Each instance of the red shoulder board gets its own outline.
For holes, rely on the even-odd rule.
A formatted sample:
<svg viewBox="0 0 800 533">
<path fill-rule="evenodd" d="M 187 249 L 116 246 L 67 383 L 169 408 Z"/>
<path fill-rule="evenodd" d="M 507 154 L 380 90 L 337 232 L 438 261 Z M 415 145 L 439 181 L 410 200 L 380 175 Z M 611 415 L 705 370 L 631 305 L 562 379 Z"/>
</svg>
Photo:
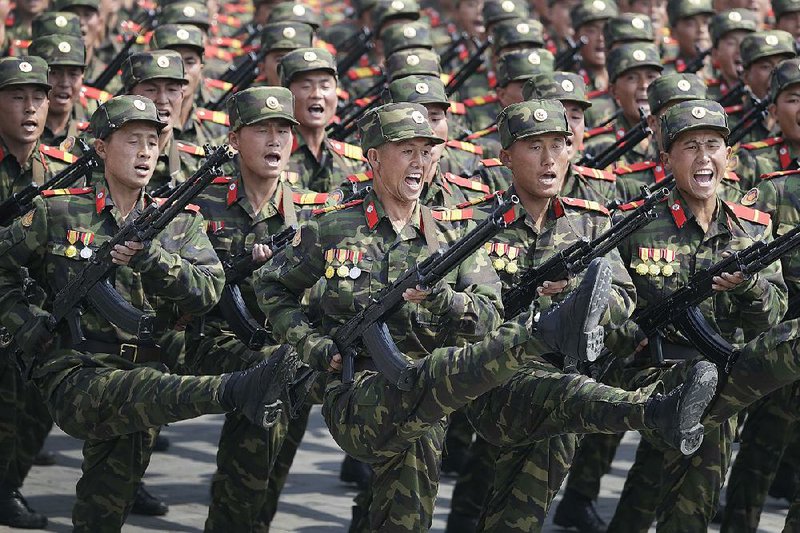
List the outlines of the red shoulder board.
<svg viewBox="0 0 800 533">
<path fill-rule="evenodd" d="M 78 157 L 68 152 L 66 152 L 57 148 L 44 145 L 40 144 L 39 148 L 40 152 L 48 156 L 65 162 L 70 164 L 75 162 L 78 158 Z"/>
<path fill-rule="evenodd" d="M 76 124 L 77 129 L 81 131 L 85 131 L 88 130 L 90 123 L 85 121 L 81 121 Z"/>
<path fill-rule="evenodd" d="M 467 108 L 469 108 L 483 105 L 496 102 L 498 101 L 498 96 L 494 93 L 490 93 L 485 95 L 467 99 L 462 102 Z"/>
<path fill-rule="evenodd" d="M 707 80 L 706 81 L 706 85 L 709 87 L 715 86 L 719 86 L 722 83 L 720 78 L 712 78 Z"/>
<path fill-rule="evenodd" d="M 293 203 L 300 205 L 304 205 L 323 204 L 327 201 L 328 197 L 328 193 L 293 193 Z"/>
<path fill-rule="evenodd" d="M 472 208 L 460 209 L 456 208 L 454 209 L 441 209 L 431 210 L 431 213 L 434 219 L 441 221 L 449 221 L 447 222 L 466 220 L 471 220 L 474 213 Z"/>
<path fill-rule="evenodd" d="M 612 172 L 576 165 L 572 165 L 572 168 L 579 174 L 583 176 L 595 179 L 606 181 L 615 182 L 616 178 L 615 174 Z"/>
<path fill-rule="evenodd" d="M 471 190 L 488 193 L 491 191 L 488 186 L 476 180 L 471 180 L 455 174 L 448 172 L 444 176 L 446 180 L 460 187 Z"/>
<path fill-rule="evenodd" d="M 748 150 L 759 149 L 775 145 L 783 142 L 783 138 L 779 136 L 777 137 L 773 137 L 762 140 L 744 144 L 743 143 L 740 147 Z"/>
<path fill-rule="evenodd" d="M 769 214 L 749 207 L 744 206 L 738 203 L 729 202 L 725 202 L 737 217 L 761 225 L 768 225 L 771 219 Z"/>
<path fill-rule="evenodd" d="M 602 205 L 596 202 L 587 200 L 574 198 L 564 197 L 559 197 L 563 204 L 584 209 L 589 210 L 597 211 L 607 215 L 609 214 L 609 211 Z"/>
<path fill-rule="evenodd" d="M 626 211 L 633 210 L 639 207 L 644 204 L 644 200 L 637 200 L 639 201 L 635 201 L 623 204 L 617 207 L 618 210 L 622 211 Z"/>
<path fill-rule="evenodd" d="M 332 150 L 339 155 L 352 159 L 362 161 L 366 161 L 360 148 L 354 145 L 334 140 L 329 141 Z"/>
<path fill-rule="evenodd" d="M 181 142 L 177 142 L 177 150 L 194 155 L 203 157 L 206 155 L 204 150 L 202 147 L 194 145 Z"/>
<path fill-rule="evenodd" d="M 103 103 L 112 98 L 113 94 L 93 87 L 87 86 L 82 86 L 81 90 L 81 94 L 87 98 L 99 101 Z"/>
<path fill-rule="evenodd" d="M 371 66 L 365 67 L 358 67 L 350 69 L 347 73 L 348 78 L 352 80 L 357 80 L 359 79 L 377 76 L 381 74 L 381 71 L 379 67 Z"/>
<path fill-rule="evenodd" d="M 608 133 L 612 133 L 614 130 L 614 124 L 609 124 L 604 126 L 596 127 L 584 132 L 584 139 L 588 139 L 601 134 Z"/>
<path fill-rule="evenodd" d="M 466 139 L 468 141 L 476 140 L 488 134 L 496 132 L 498 127 L 495 123 L 494 125 L 488 127 L 482 130 L 479 130 L 467 136 Z"/>
<path fill-rule="evenodd" d="M 787 175 L 800 174 L 800 169 L 794 169 L 794 170 L 776 171 L 776 172 L 761 174 L 760 179 L 766 180 Z"/>
<path fill-rule="evenodd" d="M 732 181 L 740 181 L 740 178 L 735 172 L 731 171 L 727 171 L 724 177 L 725 180 Z"/>
<path fill-rule="evenodd" d="M 622 165 L 617 167 L 613 172 L 617 175 L 624 175 L 630 173 L 637 172 L 654 168 L 657 164 L 654 162 L 638 162 L 628 165 Z"/>
<path fill-rule="evenodd" d="M 232 84 L 218 79 L 207 78 L 203 81 L 208 87 L 218 89 L 225 91 L 229 90 L 232 86 Z"/>
<path fill-rule="evenodd" d="M 462 102 L 450 101 L 450 105 L 449 109 L 452 114 L 462 115 L 466 114 L 466 106 Z"/>
<path fill-rule="evenodd" d="M 349 182 L 354 183 L 361 183 L 373 180 L 372 170 L 367 172 L 354 174 L 346 177 Z"/>
<path fill-rule="evenodd" d="M 240 28 L 243 24 L 241 20 L 233 16 L 227 15 L 220 16 L 218 15 L 216 19 L 221 24 L 235 28 Z"/>
<path fill-rule="evenodd" d="M 729 106 L 724 108 L 724 111 L 728 114 L 733 114 L 741 112 L 743 109 L 743 104 L 737 104 L 739 105 L 735 105 Z"/>
<path fill-rule="evenodd" d="M 321 215 L 327 213 L 344 209 L 362 204 L 364 201 L 364 199 L 358 199 L 342 204 L 338 204 L 325 207 L 313 210 L 312 213 L 315 216 Z"/>
<path fill-rule="evenodd" d="M 209 121 L 218 124 L 222 125 L 229 126 L 229 118 L 227 114 L 223 112 L 219 111 L 212 111 L 202 108 L 197 108 L 195 112 L 195 116 L 202 121 Z"/>
<path fill-rule="evenodd" d="M 64 195 L 77 195 L 86 194 L 94 192 L 94 188 L 90 187 L 83 187 L 81 188 L 55 189 L 49 189 L 42 191 L 41 196 L 46 197 L 50 197 Z"/>
<path fill-rule="evenodd" d="M 335 57 L 338 53 L 336 47 L 332 44 L 325 41 L 321 39 L 317 39 L 315 46 L 320 47 L 325 49 Z"/>
<path fill-rule="evenodd" d="M 603 90 L 598 90 L 590 91 L 586 96 L 588 100 L 602 96 L 608 94 L 608 89 L 601 89 Z"/>
<path fill-rule="evenodd" d="M 481 164 L 485 167 L 489 168 L 499 166 L 503 166 L 503 164 L 499 158 L 491 158 L 487 159 L 483 159 L 481 160 Z"/>
<path fill-rule="evenodd" d="M 337 87 L 336 92 L 338 99 L 343 100 L 349 100 L 350 96 L 348 92 L 343 89 L 339 87 Z"/>
<path fill-rule="evenodd" d="M 214 178 L 211 183 L 214 184 L 222 184 L 227 185 L 234 180 L 234 178 L 229 176 L 220 176 L 215 178 Z"/>
<path fill-rule="evenodd" d="M 219 47 L 210 45 L 207 45 L 204 50 L 204 57 L 211 58 L 219 59 L 223 61 L 230 62 L 234 60 L 234 54 L 229 51 Z"/>
<path fill-rule="evenodd" d="M 480 204 L 486 201 L 494 198 L 496 193 L 489 193 L 482 196 L 460 203 L 455 206 L 457 208 L 464 208 Z M 499 191 L 500 193 L 504 193 L 506 191 Z"/>
<path fill-rule="evenodd" d="M 197 205 L 189 203 L 184 208 L 185 211 L 192 212 L 197 214 L 200 213 L 200 207 Z M 165 202 L 166 202 L 167 198 L 163 198 L 157 197 L 152 200 L 160 206 Z"/>
<path fill-rule="evenodd" d="M 447 146 L 465 151 L 479 155 L 483 155 L 483 148 L 474 144 L 462 141 L 454 140 L 448 140 L 446 143 Z"/>
</svg>

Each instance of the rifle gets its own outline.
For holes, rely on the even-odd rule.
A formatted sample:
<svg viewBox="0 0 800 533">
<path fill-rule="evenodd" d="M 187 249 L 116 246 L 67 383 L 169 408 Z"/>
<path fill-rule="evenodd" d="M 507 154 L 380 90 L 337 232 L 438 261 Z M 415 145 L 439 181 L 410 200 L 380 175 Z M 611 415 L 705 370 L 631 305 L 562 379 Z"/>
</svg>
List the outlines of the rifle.
<svg viewBox="0 0 800 533">
<path fill-rule="evenodd" d="M 448 98 L 455 94 L 478 69 L 482 65 L 483 59 L 483 53 L 487 50 L 491 43 L 491 39 L 487 38 L 470 57 L 467 61 L 449 81 L 445 89 L 445 93 Z"/>
<path fill-rule="evenodd" d="M 606 126 L 618 118 L 622 116 L 622 108 L 618 108 L 615 112 L 596 126 L 597 128 Z"/>
<path fill-rule="evenodd" d="M 737 144 L 755 128 L 767 114 L 767 109 L 770 103 L 770 99 L 766 97 L 760 100 L 751 94 L 754 105 L 731 130 L 728 140 L 728 146 L 734 146 Z"/>
<path fill-rule="evenodd" d="M 149 242 L 154 238 L 217 176 L 221 174 L 220 166 L 234 156 L 229 146 L 225 145 L 213 150 L 207 146 L 206 154 L 210 154 L 204 163 L 189 179 L 178 186 L 172 194 L 161 203 L 154 202 L 149 205 L 134 219 L 128 222 L 93 254 L 81 272 L 73 276 L 54 297 L 49 327 L 52 332 L 66 318 L 69 324 L 72 341 L 76 343 L 84 340 L 80 325 L 79 317 L 81 304 L 85 299 L 103 316 L 115 325 L 126 331 L 137 334 L 141 340 L 149 339 L 153 333 L 154 315 L 147 315 L 133 307 L 118 294 L 109 281 L 115 270 L 111 255 L 115 245 L 128 241 Z M 125 309 L 124 314 L 120 314 L 120 309 Z"/>
<path fill-rule="evenodd" d="M 383 91 L 387 78 L 385 73 L 379 76 L 374 84 L 354 97 L 337 113 L 341 120 L 338 124 L 332 124 L 329 131 L 329 136 L 333 136 L 334 140 L 338 138 L 352 122 L 363 115 L 363 110 L 358 102 L 366 98 L 378 95 Z"/>
<path fill-rule="evenodd" d="M 555 57 L 554 64 L 554 71 L 570 71 L 575 70 L 575 66 L 580 60 L 579 50 L 589 42 L 587 37 L 583 35 L 575 42 L 570 36 L 566 38 L 568 45 L 568 47 L 561 52 Z"/>
<path fill-rule="evenodd" d="M 87 176 L 91 170 L 98 165 L 96 151 L 82 139 L 78 139 L 83 155 L 76 161 L 41 185 L 30 184 L 24 189 L 14 194 L 0 204 L 0 226 L 7 226 L 16 218 L 30 211 L 34 198 L 40 195 L 44 190 L 67 188 L 82 176 Z"/>
<path fill-rule="evenodd" d="M 652 131 L 647 124 L 647 120 L 643 109 L 639 108 L 640 120 L 636 126 L 627 131 L 623 137 L 607 148 L 597 156 L 592 156 L 586 153 L 579 162 L 578 165 L 601 169 L 616 161 L 623 155 L 637 145 L 644 139 L 651 135 Z"/>
<path fill-rule="evenodd" d="M 203 107 L 212 111 L 218 111 L 224 107 L 229 97 L 233 94 L 250 86 L 258 75 L 258 65 L 266 56 L 269 51 L 267 47 L 261 47 L 257 53 L 251 51 L 238 66 L 231 65 L 221 78 L 222 80 L 231 84 L 230 88 L 215 101 L 204 103 Z"/>
<path fill-rule="evenodd" d="M 447 67 L 452 60 L 457 56 L 459 47 L 472 39 L 466 32 L 462 31 L 458 37 L 453 39 L 451 44 L 442 54 L 439 62 L 443 70 Z"/>
<path fill-rule="evenodd" d="M 145 12 L 146 19 L 142 24 L 139 32 L 128 37 L 122 47 L 119 51 L 106 66 L 104 70 L 91 82 L 88 82 L 87 85 L 100 90 L 104 90 L 108 84 L 118 73 L 123 63 L 130 53 L 132 47 L 140 36 L 145 34 L 152 26 L 155 22 L 156 14 L 155 10 L 149 10 Z"/>
<path fill-rule="evenodd" d="M 596 258 L 604 256 L 615 248 L 626 238 L 655 219 L 654 211 L 658 203 L 668 196 L 669 190 L 661 187 L 651 193 L 647 187 L 643 186 L 644 203 L 621 220 L 593 240 L 583 239 L 576 242 L 565 249 L 557 252 L 537 267 L 531 267 L 521 274 L 519 282 L 503 293 L 503 302 L 506 318 L 513 318 L 531 305 L 536 296 L 536 289 L 546 281 L 557 281 L 566 279 L 581 272 Z"/>
<path fill-rule="evenodd" d="M 358 313 L 337 329 L 333 339 L 343 359 L 342 379 L 346 384 L 353 381 L 355 370 L 356 345 L 361 342 L 371 355 L 376 367 L 390 383 L 402 390 L 410 390 L 415 382 L 417 366 L 408 361 L 395 345 L 384 321 L 386 317 L 404 304 L 403 294 L 406 289 L 418 287 L 432 287 L 481 247 L 505 226 L 504 216 L 519 200 L 511 188 L 502 196 L 497 193 L 497 203 L 490 215 L 475 228 L 445 250 L 440 250 L 404 272 L 391 284 L 382 290 Z"/>
<path fill-rule="evenodd" d="M 682 72 L 685 73 L 691 73 L 696 74 L 704 65 L 705 58 L 711 53 L 713 47 L 709 47 L 702 51 L 697 48 L 697 54 L 694 59 L 690 62 L 686 64 Z"/>
<path fill-rule="evenodd" d="M 732 252 L 726 257 L 706 270 L 695 272 L 686 284 L 658 303 L 634 313 L 632 320 L 639 326 L 651 343 L 651 349 L 659 363 L 664 362 L 661 340 L 670 324 L 674 325 L 698 350 L 706 358 L 728 373 L 738 353 L 730 344 L 711 328 L 697 306 L 716 292 L 712 287 L 712 278 L 723 273 L 733 273 L 740 270 L 746 277 L 754 275 L 785 255 L 800 246 L 800 225 L 796 225 L 793 229 L 769 242 L 756 242 L 744 250 Z"/>
<path fill-rule="evenodd" d="M 368 28 L 364 27 L 355 35 L 356 42 L 353 48 L 347 54 L 337 65 L 337 73 L 340 78 L 346 74 L 359 60 L 365 54 L 374 47 L 374 43 L 372 39 L 372 33 Z"/>
<path fill-rule="evenodd" d="M 743 81 L 739 81 L 723 96 L 719 100 L 720 105 L 724 108 L 739 104 L 740 104 L 743 97 L 746 93 L 748 89 Z"/>
<path fill-rule="evenodd" d="M 268 331 L 254 319 L 247 307 L 241 294 L 239 284 L 252 275 L 263 263 L 259 263 L 253 260 L 251 252 L 244 252 L 223 262 L 226 280 L 218 306 L 221 313 L 238 339 L 252 350 L 260 350 L 268 340 Z M 263 244 L 267 244 L 274 255 L 278 253 L 288 245 L 294 237 L 297 230 L 295 226 L 291 226 L 278 233 L 269 237 Z"/>
<path fill-rule="evenodd" d="M 329 137 L 335 140 L 343 141 L 352 135 L 357 130 L 357 120 L 364 116 L 365 113 L 370 110 L 383 104 L 383 100 L 380 98 L 376 98 L 365 106 L 360 108 L 358 112 L 353 114 L 345 120 L 334 126 L 329 133 Z"/>
</svg>

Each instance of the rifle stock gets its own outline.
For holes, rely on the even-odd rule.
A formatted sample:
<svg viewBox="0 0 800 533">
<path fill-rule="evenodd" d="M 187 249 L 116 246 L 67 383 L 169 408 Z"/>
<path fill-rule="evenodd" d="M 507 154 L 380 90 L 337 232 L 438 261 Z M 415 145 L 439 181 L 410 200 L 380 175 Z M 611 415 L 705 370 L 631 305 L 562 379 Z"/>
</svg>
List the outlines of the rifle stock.
<svg viewBox="0 0 800 533">
<path fill-rule="evenodd" d="M 703 67 L 705 63 L 705 58 L 712 52 L 712 47 L 708 47 L 707 49 L 703 50 L 698 50 L 698 53 L 692 61 L 685 66 L 683 73 L 690 73 L 695 74 Z"/>
<path fill-rule="evenodd" d="M 355 35 L 357 40 L 355 45 L 347 54 L 343 60 L 337 63 L 337 73 L 340 78 L 346 74 L 359 60 L 365 54 L 374 46 L 372 39 L 372 33 L 368 28 L 364 27 Z"/>
</svg>

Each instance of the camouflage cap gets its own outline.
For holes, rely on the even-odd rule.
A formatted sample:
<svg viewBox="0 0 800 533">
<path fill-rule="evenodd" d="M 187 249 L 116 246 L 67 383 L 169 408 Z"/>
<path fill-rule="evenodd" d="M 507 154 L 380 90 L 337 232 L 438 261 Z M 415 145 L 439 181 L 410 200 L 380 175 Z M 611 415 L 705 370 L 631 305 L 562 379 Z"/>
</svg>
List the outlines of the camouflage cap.
<svg viewBox="0 0 800 533">
<path fill-rule="evenodd" d="M 50 7 L 53 11 L 67 11 L 71 8 L 80 6 L 84 6 L 99 11 L 100 0 L 55 0 Z"/>
<path fill-rule="evenodd" d="M 796 57 L 794 37 L 789 33 L 781 30 L 766 30 L 756 32 L 748 35 L 741 41 L 739 49 L 743 66 L 746 70 L 756 61 L 763 58 L 778 55 L 786 55 L 787 57 Z"/>
<path fill-rule="evenodd" d="M 0 57 L 0 89 L 18 85 L 33 85 L 41 87 L 48 91 L 52 88 L 48 81 L 49 68 L 45 59 L 37 56 Z"/>
<path fill-rule="evenodd" d="M 439 76 L 441 72 L 439 57 L 434 51 L 424 48 L 411 48 L 396 52 L 389 56 L 386 61 L 386 69 L 387 77 L 390 82 L 403 77 L 414 74 Z"/>
<path fill-rule="evenodd" d="M 530 10 L 527 4 L 520 0 L 485 0 L 482 12 L 484 22 L 487 27 L 504 20 L 515 19 L 526 19 L 530 18 Z"/>
<path fill-rule="evenodd" d="M 663 70 L 663 66 L 658 48 L 655 44 L 642 42 L 638 43 L 625 43 L 620 45 L 609 52 L 607 59 L 607 69 L 611 83 L 616 81 L 620 75 L 629 70 L 645 67 L 657 69 L 659 72 Z"/>
<path fill-rule="evenodd" d="M 155 104 L 146 97 L 134 95 L 124 95 L 112 98 L 100 106 L 91 116 L 89 127 L 91 132 L 96 138 L 105 139 L 112 133 L 126 124 L 133 121 L 141 121 L 153 124 L 159 132 L 168 125 L 159 119 Z"/>
<path fill-rule="evenodd" d="M 187 47 L 199 50 L 201 57 L 204 52 L 204 33 L 200 28 L 194 25 L 184 24 L 167 24 L 159 26 L 153 31 L 150 43 L 151 49 L 172 49 L 182 47 Z"/>
<path fill-rule="evenodd" d="M 800 12 L 800 0 L 772 0 L 771 4 L 776 21 L 780 19 L 784 14 L 795 12 Z"/>
<path fill-rule="evenodd" d="M 504 54 L 497 60 L 497 82 L 498 86 L 503 87 L 507 86 L 510 82 L 515 81 L 527 80 L 536 73 L 545 72 L 552 72 L 554 68 L 554 56 L 548 50 L 542 49 L 526 50 L 512 52 Z"/>
<path fill-rule="evenodd" d="M 583 25 L 592 22 L 600 20 L 606 20 L 618 15 L 618 8 L 616 3 L 612 0 L 584 0 L 571 11 L 571 20 L 573 28 L 577 30 Z"/>
<path fill-rule="evenodd" d="M 733 31 L 740 30 L 750 32 L 758 31 L 759 27 L 758 17 L 756 13 L 749 9 L 733 9 L 718 13 L 712 17 L 709 27 L 713 46 L 716 47 L 720 39 L 728 33 Z"/>
<path fill-rule="evenodd" d="M 375 30 L 379 34 L 381 29 L 385 23 L 393 19 L 403 19 L 413 21 L 419 20 L 421 8 L 415 0 L 379 0 L 374 7 L 372 14 L 372 18 Z"/>
<path fill-rule="evenodd" d="M 293 2 L 281 2 L 273 7 L 268 19 L 268 23 L 287 22 L 297 22 L 306 24 L 312 27 L 315 31 L 322 25 L 322 17 L 314 10 L 309 6 Z"/>
<path fill-rule="evenodd" d="M 159 24 L 192 24 L 207 30 L 210 25 L 210 16 L 209 11 L 206 5 L 201 3 L 181 1 L 177 3 L 171 4 L 162 8 L 158 20 Z"/>
<path fill-rule="evenodd" d="M 654 31 L 652 21 L 648 16 L 636 13 L 624 13 L 609 19 L 604 26 L 604 35 L 605 45 L 607 49 L 612 49 L 614 44 L 633 42 L 654 42 Z"/>
<path fill-rule="evenodd" d="M 688 100 L 707 99 L 707 87 L 704 81 L 694 74 L 690 73 L 674 73 L 662 76 L 651 82 L 647 89 L 647 96 L 651 114 L 658 115 L 668 104 Z"/>
<path fill-rule="evenodd" d="M 173 80 L 188 83 L 185 77 L 183 60 L 180 54 L 172 50 L 156 50 L 148 52 L 140 52 L 132 54 L 122 63 L 122 80 L 125 91 L 129 91 L 137 84 L 145 81 L 158 79 Z"/>
<path fill-rule="evenodd" d="M 43 36 L 56 34 L 61 35 L 68 35 L 82 37 L 82 33 L 81 29 L 79 16 L 74 13 L 68 12 L 46 12 L 33 19 L 32 24 L 32 39 L 36 39 Z"/>
<path fill-rule="evenodd" d="M 230 122 L 230 131 L 236 131 L 245 126 L 249 126 L 268 119 L 283 119 L 295 125 L 299 124 L 294 117 L 294 96 L 286 87 L 260 86 L 246 89 L 235 93 L 226 104 Z"/>
<path fill-rule="evenodd" d="M 670 25 L 674 26 L 679 20 L 700 14 L 704 14 L 713 15 L 715 12 L 712 4 L 712 0 L 668 0 L 667 5 L 667 14 Z"/>
<path fill-rule="evenodd" d="M 538 73 L 529 78 L 523 88 L 523 99 L 528 100 L 534 99 L 545 100 L 554 100 L 576 102 L 586 109 L 592 106 L 591 101 L 587 98 L 585 81 L 581 75 L 571 72 L 556 72 Z"/>
<path fill-rule="evenodd" d="M 534 99 L 507 106 L 498 116 L 497 124 L 502 148 L 507 150 L 515 141 L 533 136 L 554 133 L 559 133 L 568 136 L 573 136 L 567 121 L 565 108 L 559 100 L 548 99 L 544 100 Z"/>
<path fill-rule="evenodd" d="M 697 130 L 710 130 L 719 131 L 726 140 L 730 132 L 728 126 L 727 115 L 721 105 L 716 101 L 705 99 L 687 100 L 676 104 L 668 109 L 661 118 L 661 131 L 665 151 L 669 151 L 672 144 L 682 132 Z"/>
<path fill-rule="evenodd" d="M 386 143 L 418 138 L 430 140 L 435 144 L 441 144 L 445 140 L 437 138 L 430 125 L 426 108 L 420 104 L 412 103 L 390 103 L 378 107 L 366 113 L 358 122 L 362 150 L 365 152 L 371 148 L 376 148 Z"/>
<path fill-rule="evenodd" d="M 283 56 L 278 66 L 278 72 L 283 86 L 288 87 L 291 82 L 296 75 L 303 72 L 316 71 L 325 71 L 337 78 L 336 61 L 332 54 L 325 49 L 317 48 L 301 48 L 292 51 Z"/>
<path fill-rule="evenodd" d="M 544 29 L 542 24 L 538 20 L 532 19 L 508 19 L 500 22 L 492 27 L 492 46 L 496 53 L 507 47 L 514 46 L 525 46 L 539 48 L 544 47 Z"/>
<path fill-rule="evenodd" d="M 773 103 L 779 94 L 790 86 L 800 83 L 800 58 L 793 58 L 780 62 L 772 72 L 770 79 L 770 98 Z"/>
<path fill-rule="evenodd" d="M 411 75 L 393 81 L 388 87 L 384 94 L 384 103 L 396 102 L 394 103 L 406 102 L 422 104 L 440 104 L 449 108 L 450 103 L 446 95 L 444 85 L 440 77 L 436 76 L 432 76 Z"/>
<path fill-rule="evenodd" d="M 83 68 L 86 66 L 85 50 L 83 39 L 80 37 L 65 35 L 47 35 L 49 36 L 40 37 L 32 41 L 28 49 L 28 53 L 33 56 L 43 57 L 50 67 L 57 66 L 73 66 Z"/>
<path fill-rule="evenodd" d="M 432 49 L 434 44 L 432 38 L 430 26 L 426 23 L 417 21 L 404 24 L 397 24 L 389 26 L 382 31 L 380 38 L 383 44 L 384 50 L 384 54 L 388 56 L 400 50 L 411 48 L 427 48 Z"/>
<path fill-rule="evenodd" d="M 266 47 L 267 50 L 290 50 L 301 48 L 312 47 L 314 32 L 313 28 L 307 24 L 295 22 L 266 23 L 261 34 L 261 46 Z"/>
</svg>

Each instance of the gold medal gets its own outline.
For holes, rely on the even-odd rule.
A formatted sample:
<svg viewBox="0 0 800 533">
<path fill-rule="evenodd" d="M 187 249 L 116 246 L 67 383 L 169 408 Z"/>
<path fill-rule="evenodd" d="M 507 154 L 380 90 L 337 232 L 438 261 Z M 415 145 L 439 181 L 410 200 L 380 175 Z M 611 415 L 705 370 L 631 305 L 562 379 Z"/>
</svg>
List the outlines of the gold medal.
<svg viewBox="0 0 800 533">
<path fill-rule="evenodd" d="M 671 277 L 674 273 L 674 269 L 671 265 L 667 264 L 661 270 L 661 274 L 666 277 Z"/>
<path fill-rule="evenodd" d="M 514 274 L 518 271 L 518 267 L 516 263 L 516 262 L 511 261 L 506 265 L 505 270 L 506 272 L 513 275 Z"/>
<path fill-rule="evenodd" d="M 502 258 L 498 258 L 493 261 L 493 266 L 497 271 L 504 270 L 506 266 L 506 262 Z"/>
<path fill-rule="evenodd" d="M 334 268 L 332 266 L 328 266 L 325 271 L 325 274 L 324 274 L 327 279 L 331 279 L 335 274 Z"/>
<path fill-rule="evenodd" d="M 349 269 L 346 265 L 342 265 L 337 269 L 336 273 L 340 278 L 344 278 L 348 277 L 349 273 Z"/>
<path fill-rule="evenodd" d="M 641 264 L 637 265 L 635 270 L 637 274 L 642 275 L 646 275 L 648 272 L 648 266 L 643 263 L 639 263 Z"/>
<path fill-rule="evenodd" d="M 648 269 L 648 273 L 652 276 L 656 276 L 660 274 L 660 269 L 658 265 L 656 264 L 651 264 Z"/>
<path fill-rule="evenodd" d="M 67 247 L 65 251 L 65 255 L 70 258 L 71 258 L 75 257 L 78 253 L 77 248 L 73 245 L 71 245 Z"/>
</svg>

